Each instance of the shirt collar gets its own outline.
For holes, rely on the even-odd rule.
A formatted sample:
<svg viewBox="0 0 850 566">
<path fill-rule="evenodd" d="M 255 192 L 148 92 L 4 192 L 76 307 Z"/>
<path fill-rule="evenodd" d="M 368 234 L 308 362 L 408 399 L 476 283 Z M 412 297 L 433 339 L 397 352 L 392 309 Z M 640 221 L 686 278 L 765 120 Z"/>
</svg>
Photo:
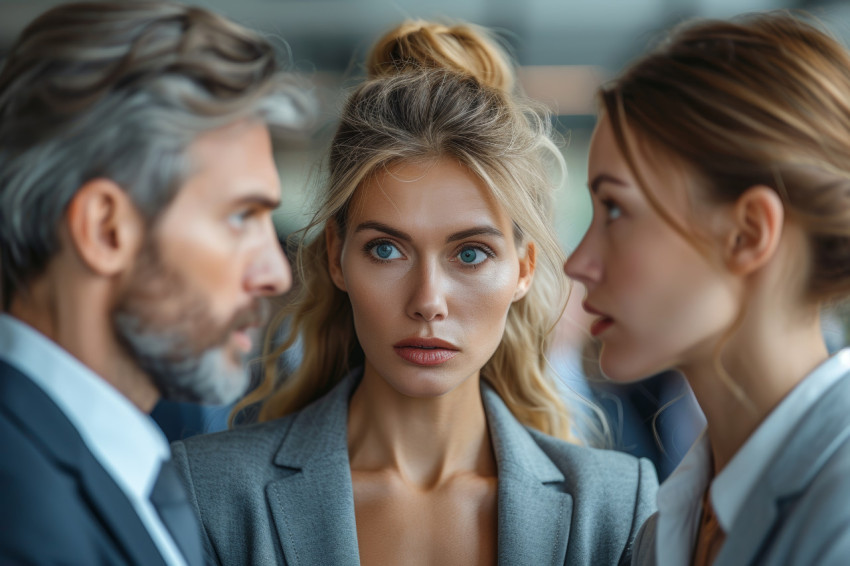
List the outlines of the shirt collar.
<svg viewBox="0 0 850 566">
<path fill-rule="evenodd" d="M 710 479 L 710 446 L 707 434 L 703 431 L 670 476 L 662 483 L 657 494 L 658 516 L 658 530 L 656 538 L 658 566 L 672 566 L 690 563 L 692 556 L 692 544 L 698 528 L 699 511 L 703 495 Z"/>
<path fill-rule="evenodd" d="M 814 404 L 833 384 L 850 370 L 850 349 L 844 349 L 835 354 L 820 365 L 792 390 L 762 422 L 712 483 L 710 492 L 711 500 L 721 528 L 729 533 L 738 514 L 747 497 L 764 473 L 772 458 L 782 447 L 786 438 L 790 435 Z"/>
<path fill-rule="evenodd" d="M 92 453 L 126 493 L 139 498 L 148 498 L 162 462 L 169 457 L 168 444 L 163 434 L 151 418 L 140 410 L 106 381 L 54 342 L 26 324 L 6 314 L 0 314 L 0 357 L 23 373 L 44 391 L 63 412 L 75 427 Z"/>
</svg>

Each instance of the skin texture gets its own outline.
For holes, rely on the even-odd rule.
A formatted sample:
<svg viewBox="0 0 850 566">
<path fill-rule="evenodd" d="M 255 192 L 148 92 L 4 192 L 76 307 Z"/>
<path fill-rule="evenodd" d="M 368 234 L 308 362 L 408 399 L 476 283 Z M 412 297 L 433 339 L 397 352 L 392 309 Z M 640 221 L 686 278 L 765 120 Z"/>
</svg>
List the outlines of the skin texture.
<svg viewBox="0 0 850 566">
<path fill-rule="evenodd" d="M 289 267 L 276 238 L 270 214 L 280 200 L 280 189 L 267 130 L 261 123 L 241 122 L 202 134 L 189 148 L 191 169 L 175 197 L 149 230 L 123 190 L 109 179 L 96 179 L 81 187 L 69 207 L 61 234 L 66 244 L 41 277 L 13 302 L 11 313 L 49 337 L 121 391 L 143 411 L 150 411 L 162 392 L 176 399 L 221 401 L 243 391 L 247 378 L 241 364 L 242 354 L 252 346 L 246 326 L 259 323 L 258 299 L 286 291 L 292 283 Z"/>
<path fill-rule="evenodd" d="M 675 230 L 652 205 L 617 146 L 608 117 L 601 116 L 590 147 L 589 174 L 594 215 L 587 234 L 565 264 L 565 274 L 587 287 L 585 309 L 596 317 L 590 327 L 602 344 L 600 363 L 605 374 L 616 381 L 632 381 L 672 368 L 680 370 L 689 381 L 707 419 L 716 472 L 723 468 L 760 423 L 791 389 L 828 356 L 819 328 L 819 306 L 804 298 L 809 259 L 805 231 L 786 218 L 777 192 L 765 186 L 750 187 L 733 203 L 715 204 L 700 195 L 694 175 L 647 144 L 635 141 L 634 161 L 646 188 L 690 238 Z"/>
<path fill-rule="evenodd" d="M 707 258 L 689 241 L 663 220 L 640 189 L 637 180 L 617 147 L 609 121 L 603 117 L 591 140 L 588 174 L 594 211 L 592 222 L 584 238 L 565 264 L 566 273 L 587 286 L 585 308 L 608 326 L 597 336 L 603 343 L 600 359 L 602 370 L 614 381 L 632 381 L 646 377 L 662 369 L 678 366 L 687 357 L 711 358 L 713 343 L 734 320 L 737 313 L 737 289 L 735 280 L 717 266 L 718 257 Z M 689 205 L 685 194 L 669 190 L 670 183 L 648 167 L 643 167 L 642 177 L 679 222 L 687 222 Z M 710 221 L 721 225 L 723 210 L 703 209 Z M 723 237 L 716 233 L 708 236 L 714 242 Z"/>
<path fill-rule="evenodd" d="M 532 247 L 514 242 L 512 222 L 479 179 L 455 161 L 440 159 L 399 165 L 377 175 L 357 189 L 350 211 L 346 236 L 341 240 L 332 226 L 328 230 L 331 272 L 337 286 L 348 293 L 352 304 L 357 334 L 366 356 L 363 380 L 351 400 L 349 420 L 349 447 L 361 561 L 365 564 L 494 564 L 496 541 L 496 470 L 479 389 L 480 370 L 500 343 L 509 306 L 525 294 L 533 275 Z M 425 366 L 404 359 L 393 346 L 408 338 L 438 338 L 451 344 L 455 356 L 439 365 Z"/>
</svg>

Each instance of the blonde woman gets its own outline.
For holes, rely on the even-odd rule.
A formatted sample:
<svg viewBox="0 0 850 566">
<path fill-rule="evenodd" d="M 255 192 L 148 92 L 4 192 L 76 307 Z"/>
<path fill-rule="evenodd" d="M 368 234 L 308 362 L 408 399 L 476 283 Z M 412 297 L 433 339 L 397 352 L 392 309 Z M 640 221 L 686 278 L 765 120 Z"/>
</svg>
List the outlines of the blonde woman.
<svg viewBox="0 0 850 566">
<path fill-rule="evenodd" d="M 289 338 L 270 358 L 267 381 L 245 404 L 261 400 L 260 424 L 174 445 L 174 452 L 202 523 L 208 553 L 220 564 L 628 564 L 633 537 L 650 511 L 657 481 L 650 464 L 625 455 L 586 448 L 573 442 L 570 417 L 546 368 L 545 348 L 566 296 L 561 255 L 550 224 L 551 190 L 546 157 L 558 159 L 548 135 L 548 119 L 513 100 L 511 67 L 493 41 L 476 28 L 418 24 L 400 26 L 380 42 L 369 62 L 370 78 L 350 95 L 331 147 L 327 188 L 298 259 L 299 292 L 279 321 L 288 320 Z M 280 388 L 274 389 L 276 358 L 298 338 L 302 343 L 303 363 Z"/>
<path fill-rule="evenodd" d="M 847 565 L 850 545 L 850 350 L 829 357 L 819 325 L 820 308 L 850 291 L 850 54 L 816 26 L 781 12 L 725 22 L 705 22 L 685 25 L 602 92 L 603 111 L 591 143 L 589 173 L 595 215 L 586 236 L 565 265 L 567 274 L 587 285 L 586 310 L 596 315 L 590 331 L 602 341 L 601 367 L 612 380 L 633 380 L 674 366 L 684 372 L 707 419 L 707 429 L 659 491 L 659 512 L 647 524 L 636 546 L 636 563 L 666 565 L 703 564 Z"/>
</svg>

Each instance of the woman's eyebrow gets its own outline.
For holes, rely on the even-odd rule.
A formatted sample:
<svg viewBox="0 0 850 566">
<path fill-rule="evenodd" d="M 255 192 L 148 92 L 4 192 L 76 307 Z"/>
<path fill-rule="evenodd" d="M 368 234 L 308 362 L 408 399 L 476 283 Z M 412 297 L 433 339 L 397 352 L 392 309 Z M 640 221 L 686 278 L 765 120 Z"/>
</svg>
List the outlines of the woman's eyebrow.
<svg viewBox="0 0 850 566">
<path fill-rule="evenodd" d="M 478 226 L 457 232 L 447 237 L 446 243 L 450 243 L 456 241 L 479 235 L 489 235 L 504 238 L 503 233 L 495 227 L 490 225 Z"/>
<path fill-rule="evenodd" d="M 597 193 L 601 184 L 604 183 L 608 183 L 623 187 L 629 186 L 626 182 L 616 177 L 606 173 L 601 173 L 592 179 L 592 180 L 589 184 L 590 189 L 595 193 Z"/>
<path fill-rule="evenodd" d="M 504 238 L 504 234 L 497 228 L 491 225 L 481 225 L 453 233 L 446 238 L 446 243 L 450 243 L 456 241 L 479 235 L 487 235 Z M 387 225 L 376 221 L 367 221 L 358 225 L 355 229 L 355 233 L 367 230 L 374 230 L 382 232 L 401 240 L 410 242 L 414 239 L 407 233 Z"/>
<path fill-rule="evenodd" d="M 367 221 L 358 225 L 355 230 L 355 233 L 367 230 L 374 230 L 382 232 L 401 240 L 408 241 L 412 241 L 412 237 L 408 234 L 402 231 L 382 223 L 374 221 Z"/>
</svg>

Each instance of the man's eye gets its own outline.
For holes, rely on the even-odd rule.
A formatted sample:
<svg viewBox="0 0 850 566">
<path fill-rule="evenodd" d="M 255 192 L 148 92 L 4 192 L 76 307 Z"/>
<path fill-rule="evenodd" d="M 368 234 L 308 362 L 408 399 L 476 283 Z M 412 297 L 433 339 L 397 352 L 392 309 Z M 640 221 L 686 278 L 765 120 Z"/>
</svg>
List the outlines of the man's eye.
<svg viewBox="0 0 850 566">
<path fill-rule="evenodd" d="M 228 216 L 227 221 L 233 228 L 242 228 L 245 224 L 250 218 L 253 214 L 253 210 L 245 210 L 233 213 Z"/>
</svg>

